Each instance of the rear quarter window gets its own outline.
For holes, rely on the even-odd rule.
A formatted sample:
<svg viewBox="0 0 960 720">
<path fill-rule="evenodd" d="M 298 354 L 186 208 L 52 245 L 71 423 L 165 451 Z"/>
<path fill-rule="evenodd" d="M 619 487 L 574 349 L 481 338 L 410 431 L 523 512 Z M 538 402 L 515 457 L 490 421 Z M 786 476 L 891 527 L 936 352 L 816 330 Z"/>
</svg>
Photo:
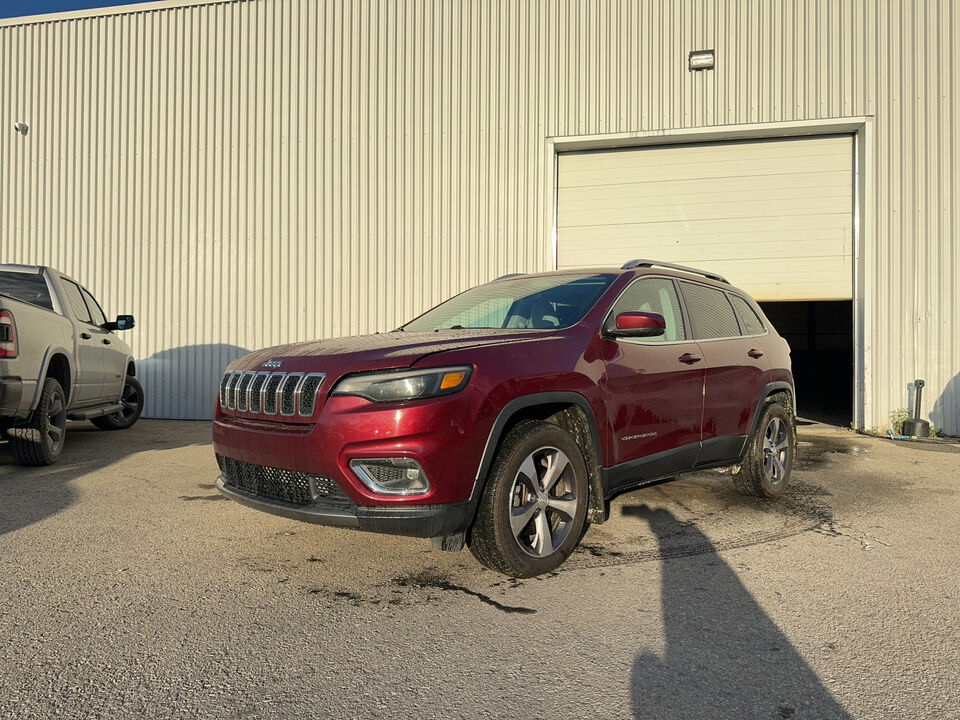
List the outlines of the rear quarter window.
<svg viewBox="0 0 960 720">
<path fill-rule="evenodd" d="M 48 310 L 54 310 L 51 295 L 45 279 L 39 274 L 4 271 L 0 273 L 0 292 L 19 301 L 35 305 Z"/>
<path fill-rule="evenodd" d="M 689 282 L 681 281 L 680 285 L 693 333 L 694 339 L 710 339 L 740 336 L 740 327 L 733 309 L 724 292 L 707 286 Z"/>
<path fill-rule="evenodd" d="M 743 330 L 743 335 L 750 336 L 763 334 L 766 330 L 761 320 L 755 311 L 745 299 L 736 295 L 730 294 L 729 297 L 739 319 Z"/>
</svg>

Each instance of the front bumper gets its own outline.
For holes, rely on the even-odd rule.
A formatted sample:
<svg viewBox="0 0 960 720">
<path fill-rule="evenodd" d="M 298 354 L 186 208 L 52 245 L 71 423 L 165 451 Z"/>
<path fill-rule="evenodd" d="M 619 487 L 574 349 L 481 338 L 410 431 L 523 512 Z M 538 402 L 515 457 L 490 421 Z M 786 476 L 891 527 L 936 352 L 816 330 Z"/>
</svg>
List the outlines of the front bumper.
<svg viewBox="0 0 960 720">
<path fill-rule="evenodd" d="M 474 504 L 473 500 L 429 505 L 377 506 L 362 506 L 352 505 L 347 508 L 338 508 L 315 505 L 299 505 L 253 495 L 227 484 L 222 475 L 216 479 L 215 487 L 227 497 L 249 507 L 292 519 L 323 525 L 389 534 L 428 538 L 452 534 L 467 530 L 472 520 Z"/>
</svg>

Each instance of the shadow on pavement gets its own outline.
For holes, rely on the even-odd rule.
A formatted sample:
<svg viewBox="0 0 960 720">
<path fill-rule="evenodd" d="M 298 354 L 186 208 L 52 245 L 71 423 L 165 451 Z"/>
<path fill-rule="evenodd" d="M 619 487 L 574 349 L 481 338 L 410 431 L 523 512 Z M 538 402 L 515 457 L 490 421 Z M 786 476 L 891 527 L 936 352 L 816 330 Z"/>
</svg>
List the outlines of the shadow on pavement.
<svg viewBox="0 0 960 720">
<path fill-rule="evenodd" d="M 662 608 L 666 649 L 663 656 L 646 652 L 635 657 L 631 675 L 631 700 L 634 717 L 664 719 L 713 718 L 764 719 L 807 718 L 825 720 L 850 718 L 788 640 L 754 600 L 732 569 L 715 554 L 703 556 L 700 562 L 692 563 L 689 558 L 670 558 L 667 553 L 662 561 Z M 712 548 L 709 540 L 692 524 L 682 523 L 669 511 L 641 506 L 624 507 L 622 513 L 648 522 L 661 548 L 666 551 L 680 537 Z"/>
<path fill-rule="evenodd" d="M 56 464 L 43 467 L 23 467 L 15 465 L 5 440 L 0 440 L 0 536 L 30 525 L 64 510 L 73 503 L 76 493 L 72 486 L 73 481 L 116 463 L 133 454 L 147 450 L 176 448 L 211 443 L 209 422 L 179 423 L 141 419 L 131 429 L 120 431 L 102 431 L 87 423 L 69 423 L 62 455 Z"/>
</svg>

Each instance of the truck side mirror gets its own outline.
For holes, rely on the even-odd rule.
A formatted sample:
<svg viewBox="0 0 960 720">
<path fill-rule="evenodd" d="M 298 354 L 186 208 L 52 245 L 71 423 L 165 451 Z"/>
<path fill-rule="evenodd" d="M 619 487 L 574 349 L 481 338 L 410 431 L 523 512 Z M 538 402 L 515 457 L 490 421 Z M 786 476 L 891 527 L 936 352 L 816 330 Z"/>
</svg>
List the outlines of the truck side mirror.
<svg viewBox="0 0 960 720">
<path fill-rule="evenodd" d="M 130 315 L 118 315 L 115 322 L 107 322 L 103 327 L 109 331 L 122 330 L 126 330 L 134 328 L 135 326 L 134 316 Z"/>
</svg>

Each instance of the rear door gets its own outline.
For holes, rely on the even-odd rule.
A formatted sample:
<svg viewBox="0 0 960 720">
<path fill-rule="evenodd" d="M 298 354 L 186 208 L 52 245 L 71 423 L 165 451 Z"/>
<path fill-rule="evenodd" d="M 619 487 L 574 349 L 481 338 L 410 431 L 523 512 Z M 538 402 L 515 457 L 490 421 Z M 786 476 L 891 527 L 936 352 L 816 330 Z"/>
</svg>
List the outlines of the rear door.
<svg viewBox="0 0 960 720">
<path fill-rule="evenodd" d="M 615 302 L 606 323 L 612 323 L 617 313 L 629 311 L 655 312 L 664 316 L 667 330 L 663 336 L 648 338 L 605 338 L 603 346 L 605 365 L 605 391 L 608 420 L 613 432 L 614 464 L 621 464 L 663 453 L 662 460 L 652 472 L 657 475 L 688 468 L 693 464 L 699 451 L 704 375 L 704 365 L 698 344 L 690 339 L 689 330 L 683 316 L 674 280 L 666 277 L 643 277 L 634 281 Z"/>
<path fill-rule="evenodd" d="M 739 457 L 745 436 L 749 433 L 753 415 L 769 374 L 770 364 L 761 341 L 765 330 L 752 336 L 742 327 L 729 293 L 708 285 L 686 280 L 679 282 L 686 311 L 695 337 L 702 351 L 706 367 L 702 432 L 703 448 L 698 464 L 706 464 Z"/>
<path fill-rule="evenodd" d="M 103 382 L 100 359 L 101 353 L 99 336 L 94 331 L 91 315 L 82 295 L 80 288 L 77 284 L 62 277 L 61 282 L 69 309 L 76 321 L 77 343 L 77 370 L 75 383 L 76 391 L 74 404 L 86 405 L 93 404 L 101 398 Z"/>
</svg>

